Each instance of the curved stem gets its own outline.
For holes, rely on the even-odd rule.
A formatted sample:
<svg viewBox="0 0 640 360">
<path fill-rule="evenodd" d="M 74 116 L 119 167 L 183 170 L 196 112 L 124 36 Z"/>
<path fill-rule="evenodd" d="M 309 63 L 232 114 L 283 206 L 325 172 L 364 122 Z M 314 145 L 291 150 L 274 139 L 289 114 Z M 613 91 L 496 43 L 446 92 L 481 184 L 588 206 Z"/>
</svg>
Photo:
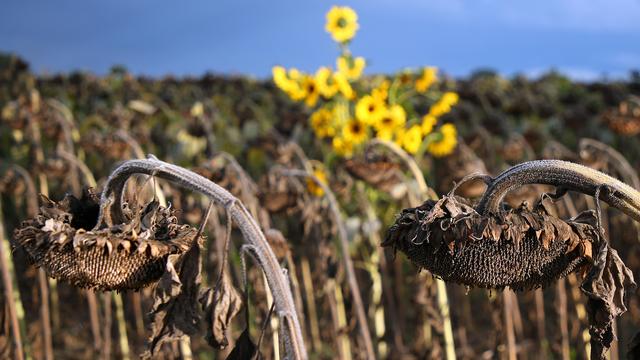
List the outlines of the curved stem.
<svg viewBox="0 0 640 360">
<path fill-rule="evenodd" d="M 171 181 L 182 187 L 205 194 L 216 203 L 225 207 L 242 233 L 244 238 L 255 250 L 255 255 L 267 277 L 268 283 L 273 294 L 277 313 L 281 317 L 290 317 L 292 324 L 288 329 L 289 341 L 285 341 L 285 346 L 288 354 L 306 359 L 307 355 L 295 306 L 288 281 L 265 237 L 258 224 L 242 203 L 225 189 L 203 177 L 191 171 L 178 166 L 161 161 L 151 155 L 147 160 L 128 160 L 121 165 L 108 177 L 102 196 L 101 203 L 100 218 L 104 218 L 104 212 L 108 210 L 114 221 L 119 221 L 124 218 L 122 211 L 122 195 L 126 181 L 132 174 L 140 174 L 153 175 Z M 110 206 L 109 210 L 104 208 Z"/>
<path fill-rule="evenodd" d="M 75 131 L 77 136 L 77 131 L 72 114 L 68 107 L 58 100 L 54 99 L 47 100 L 47 104 L 55 109 L 60 115 L 52 117 L 58 122 L 63 134 L 64 146 L 60 143 L 58 143 L 58 150 L 66 149 L 69 153 L 75 154 L 73 137 L 72 133 Z M 79 196 L 81 191 L 80 184 L 79 175 L 75 167 L 74 170 L 70 177 L 70 181 L 73 192 Z"/>
<path fill-rule="evenodd" d="M 378 145 L 382 146 L 388 149 L 403 160 L 403 161 L 412 173 L 413 176 L 417 183 L 421 194 L 426 194 L 429 198 L 433 199 L 437 199 L 438 197 L 434 190 L 429 187 L 426 182 L 423 174 L 415 160 L 397 145 L 395 143 L 378 139 L 374 139 L 369 142 L 370 146 Z"/>
<path fill-rule="evenodd" d="M 122 129 L 115 131 L 114 136 L 118 137 L 124 141 L 130 146 L 133 153 L 136 158 L 143 159 L 145 158 L 144 152 L 139 144 L 129 133 Z"/>
<path fill-rule="evenodd" d="M 38 213 L 39 208 L 38 201 L 38 196 L 35 184 L 32 178 L 28 172 L 22 167 L 16 164 L 12 164 L 11 168 L 17 175 L 21 177 L 25 185 L 26 189 L 26 195 L 27 213 L 29 217 L 35 217 Z"/>
<path fill-rule="evenodd" d="M 21 360 L 25 358 L 25 352 L 23 346 L 23 338 L 25 338 L 26 332 L 24 329 L 24 319 L 19 319 L 19 312 L 18 307 L 22 306 L 16 279 L 14 278 L 15 274 L 12 270 L 11 261 L 11 254 L 8 241 L 4 239 L 4 228 L 1 208 L 2 206 L 0 197 L 0 273 L 4 290 L 4 296 L 7 308 L 13 338 L 14 348 L 14 359 Z"/>
<path fill-rule="evenodd" d="M 606 144 L 596 140 L 587 138 L 582 138 L 579 143 L 579 153 L 581 158 L 587 158 L 593 152 L 600 152 L 606 154 L 610 165 L 618 171 L 624 181 L 632 185 L 636 189 L 640 189 L 640 180 L 637 173 L 625 157 L 619 152 Z"/>
<path fill-rule="evenodd" d="M 49 290 L 47 284 L 47 278 L 44 269 L 40 268 L 38 271 L 38 282 L 40 294 L 40 311 L 42 330 L 42 340 L 44 351 L 44 358 L 48 360 L 53 359 L 53 346 L 50 315 L 49 308 Z M 19 165 L 13 164 L 11 167 L 16 174 L 22 178 L 26 188 L 27 213 L 30 218 L 34 218 L 38 213 L 38 199 L 35 184 L 27 171 Z"/>
<path fill-rule="evenodd" d="M 284 170 L 283 174 L 287 176 L 294 176 L 307 178 L 312 180 L 317 186 L 321 187 L 329 203 L 329 207 L 334 216 L 338 232 L 338 236 L 340 243 L 346 270 L 347 278 L 353 299 L 360 330 L 365 349 L 367 354 L 366 358 L 371 359 L 375 358 L 367 319 L 353 263 L 350 256 L 347 232 L 339 210 L 338 203 L 329 187 L 315 176 L 304 170 Z"/>
<path fill-rule="evenodd" d="M 521 186 L 529 184 L 539 184 L 552 185 L 564 190 L 571 190 L 594 196 L 598 188 L 607 188 L 600 195 L 600 199 L 604 201 L 611 206 L 616 208 L 640 222 L 640 193 L 628 185 L 610 176 L 582 165 L 560 160 L 537 160 L 523 163 L 508 169 L 494 179 L 489 186 L 480 200 L 476 208 L 477 212 L 484 215 L 499 213 L 501 204 L 504 197 L 508 192 Z"/>
<path fill-rule="evenodd" d="M 58 155 L 65 160 L 80 170 L 85 178 L 85 182 L 91 187 L 94 188 L 98 185 L 91 171 L 85 163 L 81 161 L 72 153 L 66 151 L 62 149 L 58 149 Z"/>
</svg>

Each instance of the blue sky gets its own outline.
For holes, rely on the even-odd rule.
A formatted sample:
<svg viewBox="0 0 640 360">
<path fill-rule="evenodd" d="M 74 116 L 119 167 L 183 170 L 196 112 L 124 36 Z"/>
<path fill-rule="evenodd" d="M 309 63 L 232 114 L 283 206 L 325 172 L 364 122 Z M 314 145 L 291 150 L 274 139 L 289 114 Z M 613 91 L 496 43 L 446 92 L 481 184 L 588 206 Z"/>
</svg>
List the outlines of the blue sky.
<svg viewBox="0 0 640 360">
<path fill-rule="evenodd" d="M 351 6 L 359 13 L 360 29 L 352 46 L 353 53 L 367 57 L 370 65 L 368 73 L 393 72 L 407 66 L 434 65 L 453 75 L 466 75 L 477 68 L 492 68 L 506 75 L 518 72 L 535 76 L 553 67 L 578 79 L 591 79 L 603 76 L 617 77 L 626 75 L 631 68 L 640 69 L 640 0 L 540 0 L 536 1 L 500 0 L 429 0 L 287 1 L 211 0 L 167 1 L 135 0 L 85 1 L 9 0 L 2 5 L 0 15 L 0 50 L 15 52 L 29 61 L 35 71 L 48 73 L 87 70 L 104 75 L 113 64 L 122 64 L 135 73 L 150 75 L 198 75 L 208 71 L 227 74 L 247 74 L 259 77 L 267 76 L 272 66 L 278 64 L 314 71 L 319 66 L 333 64 L 338 49 L 324 29 L 325 13 L 334 4 Z"/>
</svg>

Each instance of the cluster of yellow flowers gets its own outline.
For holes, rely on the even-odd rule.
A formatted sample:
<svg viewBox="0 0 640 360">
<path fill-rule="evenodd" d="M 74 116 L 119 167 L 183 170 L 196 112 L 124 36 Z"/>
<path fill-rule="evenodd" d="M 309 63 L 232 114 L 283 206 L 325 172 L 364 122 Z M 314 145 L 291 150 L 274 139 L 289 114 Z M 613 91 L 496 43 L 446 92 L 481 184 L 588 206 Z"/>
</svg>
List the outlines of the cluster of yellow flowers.
<svg viewBox="0 0 640 360">
<path fill-rule="evenodd" d="M 326 30 L 340 46 L 341 52 L 336 61 L 336 70 L 323 66 L 313 74 L 306 74 L 294 68 L 288 69 L 276 65 L 272 70 L 274 83 L 294 101 L 303 101 L 309 108 L 316 109 L 309 118 L 316 137 L 330 140 L 334 153 L 344 157 L 351 157 L 359 147 L 372 137 L 394 142 L 411 154 L 427 151 L 437 157 L 449 155 L 457 144 L 457 130 L 453 124 L 438 126 L 439 118 L 450 111 L 458 101 L 458 95 L 453 92 L 440 93 L 432 86 L 438 81 L 437 68 L 426 67 L 417 72 L 404 71 L 391 79 L 383 77 L 361 80 L 366 63 L 365 58 L 351 55 L 348 45 L 359 28 L 357 15 L 352 8 L 333 6 L 326 16 Z M 418 114 L 414 109 L 412 99 L 417 95 L 432 103 L 427 114 Z"/>
</svg>

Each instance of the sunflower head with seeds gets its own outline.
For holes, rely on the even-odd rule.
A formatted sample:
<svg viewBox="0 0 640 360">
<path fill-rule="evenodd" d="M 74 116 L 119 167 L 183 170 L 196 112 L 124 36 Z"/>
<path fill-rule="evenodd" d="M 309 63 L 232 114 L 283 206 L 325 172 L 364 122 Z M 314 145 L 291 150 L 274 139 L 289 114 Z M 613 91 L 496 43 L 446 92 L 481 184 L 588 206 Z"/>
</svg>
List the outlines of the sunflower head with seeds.
<svg viewBox="0 0 640 360">
<path fill-rule="evenodd" d="M 457 130 L 454 124 L 442 124 L 441 117 L 450 111 L 459 101 L 457 93 L 441 90 L 438 85 L 438 70 L 434 67 L 404 70 L 392 77 L 385 76 L 363 77 L 367 62 L 364 57 L 352 55 L 349 46 L 359 28 L 358 17 L 355 11 L 349 7 L 333 6 L 326 15 L 325 29 L 338 44 L 340 50 L 336 60 L 335 70 L 326 66 L 321 67 L 313 74 L 307 74 L 295 68 L 288 69 L 276 65 L 272 70 L 274 83 L 294 101 L 303 102 L 311 111 L 310 124 L 316 137 L 325 141 L 331 146 L 332 153 L 341 157 L 349 158 L 360 151 L 368 140 L 373 138 L 394 142 L 410 154 L 419 156 L 426 152 L 435 157 L 443 157 L 452 153 L 457 144 Z M 426 112 L 419 110 L 428 107 Z"/>
</svg>

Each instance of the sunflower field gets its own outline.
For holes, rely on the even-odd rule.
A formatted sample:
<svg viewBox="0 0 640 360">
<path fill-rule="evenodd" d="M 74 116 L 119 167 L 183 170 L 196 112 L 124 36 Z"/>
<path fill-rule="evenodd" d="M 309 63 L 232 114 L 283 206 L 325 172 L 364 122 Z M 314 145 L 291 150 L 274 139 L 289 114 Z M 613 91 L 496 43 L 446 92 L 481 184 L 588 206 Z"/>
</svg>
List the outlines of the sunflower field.
<svg viewBox="0 0 640 360">
<path fill-rule="evenodd" d="M 505 77 L 491 71 L 478 71 L 465 78 L 453 78 L 432 63 L 386 75 L 367 72 L 371 59 L 351 51 L 362 31 L 355 10 L 336 5 L 327 11 L 324 31 L 336 44 L 335 62 L 306 73 L 291 63 L 273 65 L 269 79 L 217 75 L 153 78 L 134 75 L 121 66 L 100 77 L 83 71 L 60 75 L 38 75 L 18 56 L 0 53 L 0 358 L 7 359 L 176 359 L 640 359 L 640 302 L 633 282 L 640 274 L 640 72 L 621 80 L 578 82 L 552 71 L 534 80 L 523 76 Z"/>
</svg>

